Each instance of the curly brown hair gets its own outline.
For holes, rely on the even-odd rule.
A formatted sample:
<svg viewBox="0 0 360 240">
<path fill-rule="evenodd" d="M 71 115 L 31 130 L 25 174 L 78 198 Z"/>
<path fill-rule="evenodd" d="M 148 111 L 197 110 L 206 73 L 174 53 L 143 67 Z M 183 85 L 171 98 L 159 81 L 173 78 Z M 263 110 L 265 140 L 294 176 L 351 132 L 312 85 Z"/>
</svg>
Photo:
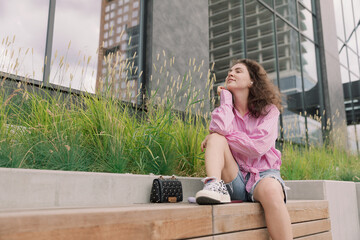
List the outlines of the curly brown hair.
<svg viewBox="0 0 360 240">
<path fill-rule="evenodd" d="M 279 90 L 273 83 L 268 76 L 264 68 L 260 64 L 253 60 L 249 59 L 239 59 L 233 61 L 232 66 L 240 63 L 246 66 L 249 73 L 250 77 L 253 81 L 253 83 L 249 90 L 248 104 L 248 108 L 251 115 L 257 118 L 261 115 L 267 115 L 266 107 L 271 104 L 273 104 L 282 112 L 281 95 Z"/>
</svg>

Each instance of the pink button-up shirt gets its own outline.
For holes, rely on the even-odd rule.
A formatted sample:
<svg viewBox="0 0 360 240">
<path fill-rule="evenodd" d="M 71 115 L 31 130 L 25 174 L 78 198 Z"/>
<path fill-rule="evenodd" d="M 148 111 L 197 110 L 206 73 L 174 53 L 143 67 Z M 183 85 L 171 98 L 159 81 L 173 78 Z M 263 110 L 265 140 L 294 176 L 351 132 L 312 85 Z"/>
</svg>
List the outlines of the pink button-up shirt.
<svg viewBox="0 0 360 240">
<path fill-rule="evenodd" d="M 236 160 L 245 180 L 247 173 L 250 173 L 250 177 L 246 185 L 246 189 L 249 193 L 256 181 L 260 179 L 259 171 L 260 172 L 270 169 L 280 169 L 281 161 L 281 152 L 274 148 L 278 133 L 278 118 L 280 113 L 275 105 L 269 105 L 266 110 L 267 114 L 256 118 L 247 113 L 243 116 L 234 108 L 233 103 L 232 94 L 227 90 L 222 90 L 220 96 L 220 106 L 212 111 L 212 117 L 209 128 L 211 132 L 215 132 L 225 136 L 227 140 L 234 159 Z"/>
</svg>

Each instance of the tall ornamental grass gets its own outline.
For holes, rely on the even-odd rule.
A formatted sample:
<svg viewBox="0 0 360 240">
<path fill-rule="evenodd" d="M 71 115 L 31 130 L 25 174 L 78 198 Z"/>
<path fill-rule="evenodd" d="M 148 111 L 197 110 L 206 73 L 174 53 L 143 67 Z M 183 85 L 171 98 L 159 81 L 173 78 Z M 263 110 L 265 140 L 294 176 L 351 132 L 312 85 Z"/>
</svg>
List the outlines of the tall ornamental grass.
<svg viewBox="0 0 360 240">
<path fill-rule="evenodd" d="M 176 174 L 197 176 L 204 172 L 203 154 L 200 149 L 200 144 L 207 133 L 206 128 L 206 122 L 203 117 L 187 114 L 181 114 L 172 110 L 171 102 L 165 105 L 155 105 L 149 104 L 146 112 L 141 111 L 128 104 L 123 103 L 117 99 L 86 95 L 75 99 L 60 92 L 49 94 L 44 90 L 39 93 L 18 89 L 9 94 L 1 90 L 0 99 L 0 128 L 0 167 L 51 169 L 82 171 L 94 171 L 119 173 L 160 174 Z"/>
<path fill-rule="evenodd" d="M 360 181 L 360 160 L 358 156 L 332 146 L 316 146 L 318 147 L 310 146 L 311 147 L 300 146 L 295 144 L 285 143 L 282 152 L 282 160 L 281 173 L 285 180 L 331 180 L 354 181 Z"/>
</svg>

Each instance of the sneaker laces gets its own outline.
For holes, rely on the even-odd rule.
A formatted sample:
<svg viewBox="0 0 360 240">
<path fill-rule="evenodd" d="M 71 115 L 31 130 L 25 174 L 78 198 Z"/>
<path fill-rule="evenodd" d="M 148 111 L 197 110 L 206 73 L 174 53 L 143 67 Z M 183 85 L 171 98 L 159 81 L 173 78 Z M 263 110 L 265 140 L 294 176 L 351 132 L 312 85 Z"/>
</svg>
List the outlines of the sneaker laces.
<svg viewBox="0 0 360 240">
<path fill-rule="evenodd" d="M 206 190 L 218 192 L 222 194 L 227 195 L 229 194 L 225 184 L 223 181 L 224 180 L 217 181 L 217 178 L 213 177 L 207 177 L 201 180 L 205 183 L 203 184 L 205 184 L 203 189 Z"/>
</svg>

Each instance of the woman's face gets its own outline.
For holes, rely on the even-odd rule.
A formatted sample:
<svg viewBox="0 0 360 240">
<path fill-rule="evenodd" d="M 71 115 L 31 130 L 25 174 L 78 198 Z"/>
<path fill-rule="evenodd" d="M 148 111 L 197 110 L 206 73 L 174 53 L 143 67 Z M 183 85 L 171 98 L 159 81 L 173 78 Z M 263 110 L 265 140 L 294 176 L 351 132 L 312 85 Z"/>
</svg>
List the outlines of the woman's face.
<svg viewBox="0 0 360 240">
<path fill-rule="evenodd" d="M 230 91 L 247 89 L 250 88 L 253 83 L 252 79 L 250 77 L 249 73 L 245 64 L 239 63 L 237 64 L 236 64 L 228 70 L 228 75 L 225 82 L 226 86 L 226 88 Z"/>
</svg>

